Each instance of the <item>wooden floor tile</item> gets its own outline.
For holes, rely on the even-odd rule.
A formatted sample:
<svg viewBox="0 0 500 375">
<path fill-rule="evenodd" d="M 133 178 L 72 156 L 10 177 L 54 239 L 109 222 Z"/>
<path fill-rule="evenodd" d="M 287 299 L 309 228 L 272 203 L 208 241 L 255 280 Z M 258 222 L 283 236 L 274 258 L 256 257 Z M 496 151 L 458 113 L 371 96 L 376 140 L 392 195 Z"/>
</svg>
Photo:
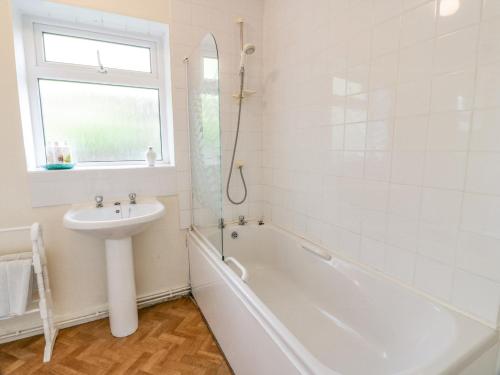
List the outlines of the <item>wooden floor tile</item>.
<svg viewBox="0 0 500 375">
<path fill-rule="evenodd" d="M 61 330 L 57 339 L 51 362 L 47 364 L 42 363 L 44 343 L 43 336 L 36 336 L 0 345 L 0 375 L 11 375 L 47 374 L 54 375 L 99 375 L 103 374 L 154 375 L 231 375 L 231 371 L 195 304 L 187 297 L 139 310 L 139 329 L 132 335 L 125 338 L 116 338 L 111 335 L 107 318 L 97 321 Z"/>
</svg>

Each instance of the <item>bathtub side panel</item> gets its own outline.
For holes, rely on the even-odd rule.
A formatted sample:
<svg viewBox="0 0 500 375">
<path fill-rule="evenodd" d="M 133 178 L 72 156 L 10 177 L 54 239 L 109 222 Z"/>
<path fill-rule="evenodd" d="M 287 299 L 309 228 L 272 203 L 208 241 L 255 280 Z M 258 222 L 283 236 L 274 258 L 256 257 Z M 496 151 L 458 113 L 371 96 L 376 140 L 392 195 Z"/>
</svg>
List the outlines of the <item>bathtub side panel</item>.
<svg viewBox="0 0 500 375">
<path fill-rule="evenodd" d="M 245 305 L 226 282 L 222 275 L 205 249 L 201 248 L 190 235 L 188 242 L 190 261 L 190 268 L 191 282 L 193 294 L 203 314 L 235 373 L 239 375 L 251 375 L 300 374 L 282 351 L 269 336 L 261 325 L 248 310 Z"/>
<path fill-rule="evenodd" d="M 476 375 L 480 374 L 485 375 L 496 375 L 500 374 L 500 373 L 496 367 L 498 348 L 498 344 L 487 351 L 479 358 L 464 369 L 460 373 L 460 375 Z"/>
</svg>

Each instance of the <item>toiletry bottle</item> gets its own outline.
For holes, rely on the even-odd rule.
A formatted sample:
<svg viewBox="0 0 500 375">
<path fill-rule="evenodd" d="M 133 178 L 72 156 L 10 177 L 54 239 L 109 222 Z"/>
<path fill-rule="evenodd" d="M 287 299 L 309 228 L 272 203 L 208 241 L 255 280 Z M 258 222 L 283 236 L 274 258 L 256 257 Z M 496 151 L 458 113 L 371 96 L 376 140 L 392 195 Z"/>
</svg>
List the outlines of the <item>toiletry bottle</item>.
<svg viewBox="0 0 500 375">
<path fill-rule="evenodd" d="M 71 150 L 67 142 L 65 140 L 63 148 L 63 157 L 64 163 L 71 163 L 72 161 Z"/>
<path fill-rule="evenodd" d="M 156 153 L 153 149 L 154 148 L 150 146 L 147 151 L 146 154 L 146 159 L 148 166 L 152 167 L 155 166 L 156 158 L 157 154 Z"/>
<path fill-rule="evenodd" d="M 54 150 L 54 146 L 52 142 L 48 142 L 46 148 L 46 156 L 47 164 L 53 164 L 57 161 L 55 161 Z"/>
<path fill-rule="evenodd" d="M 58 144 L 60 143 L 56 142 L 54 144 L 54 151 L 56 163 L 64 163 L 64 161 L 63 148 Z"/>
</svg>

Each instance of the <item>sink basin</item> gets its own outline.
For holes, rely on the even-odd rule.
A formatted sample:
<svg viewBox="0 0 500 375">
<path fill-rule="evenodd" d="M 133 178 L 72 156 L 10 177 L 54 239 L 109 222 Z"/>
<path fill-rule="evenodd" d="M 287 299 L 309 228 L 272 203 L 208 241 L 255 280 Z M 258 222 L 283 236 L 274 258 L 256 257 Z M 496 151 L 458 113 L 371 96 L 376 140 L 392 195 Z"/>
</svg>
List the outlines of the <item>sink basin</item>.
<svg viewBox="0 0 500 375">
<path fill-rule="evenodd" d="M 63 220 L 65 227 L 105 240 L 108 300 L 111 333 L 117 337 L 127 336 L 135 332 L 138 327 L 138 320 L 133 258 L 132 237 L 146 228 L 148 224 L 162 217 L 165 212 L 165 208 L 158 200 L 144 200 L 134 204 L 125 203 L 121 204 L 108 204 L 98 208 L 93 205 L 75 206 L 66 213 Z"/>
<path fill-rule="evenodd" d="M 66 213 L 64 217 L 64 223 L 65 227 L 86 233 L 93 236 L 104 239 L 118 239 L 132 236 L 137 234 L 146 228 L 147 224 L 163 216 L 165 208 L 159 201 L 153 200 L 149 201 L 142 201 L 135 204 L 124 203 L 117 206 L 112 204 L 106 205 L 101 208 L 96 208 L 95 205 L 76 206 Z"/>
</svg>

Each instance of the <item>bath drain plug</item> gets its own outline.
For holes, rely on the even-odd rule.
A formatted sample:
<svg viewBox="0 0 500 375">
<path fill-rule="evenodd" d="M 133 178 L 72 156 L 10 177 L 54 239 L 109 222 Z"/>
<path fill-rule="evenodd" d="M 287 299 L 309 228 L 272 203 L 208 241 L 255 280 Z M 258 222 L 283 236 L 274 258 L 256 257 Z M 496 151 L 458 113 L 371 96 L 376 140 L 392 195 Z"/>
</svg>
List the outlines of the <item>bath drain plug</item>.
<svg viewBox="0 0 500 375">
<path fill-rule="evenodd" d="M 238 237 L 238 233 L 235 231 L 234 230 L 231 234 L 231 236 L 233 239 L 237 239 Z"/>
</svg>

